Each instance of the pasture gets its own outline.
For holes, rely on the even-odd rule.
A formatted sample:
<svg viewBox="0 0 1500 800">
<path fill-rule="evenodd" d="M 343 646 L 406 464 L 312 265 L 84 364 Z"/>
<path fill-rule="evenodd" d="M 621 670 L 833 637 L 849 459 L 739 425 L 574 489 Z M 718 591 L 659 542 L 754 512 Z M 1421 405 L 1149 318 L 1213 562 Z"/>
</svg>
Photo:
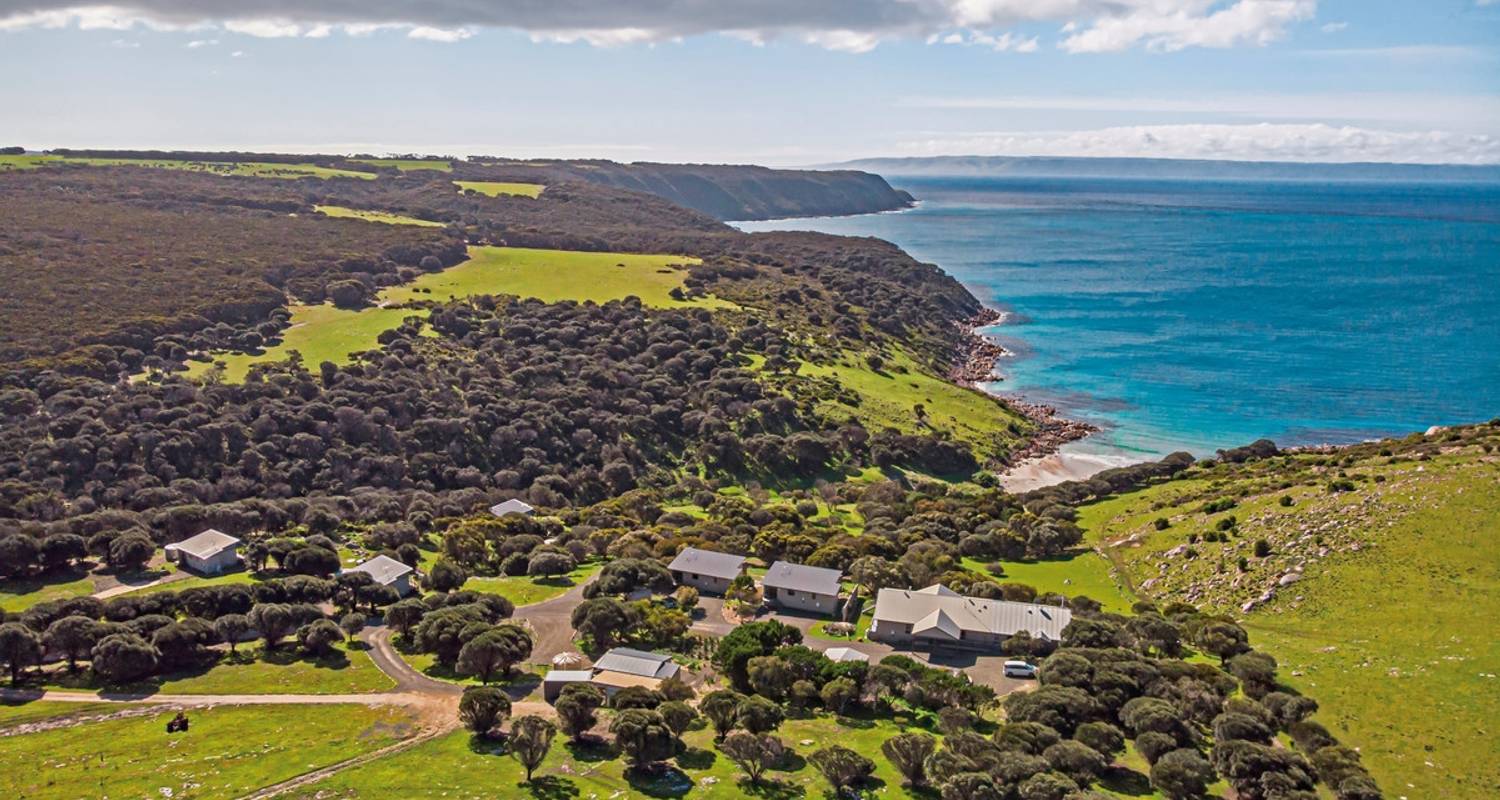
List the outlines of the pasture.
<svg viewBox="0 0 1500 800">
<path fill-rule="evenodd" d="M 497 197 L 502 195 L 537 198 L 545 188 L 542 184 L 511 182 L 485 181 L 454 181 L 459 192 L 472 191 L 485 196 Z"/>
</svg>

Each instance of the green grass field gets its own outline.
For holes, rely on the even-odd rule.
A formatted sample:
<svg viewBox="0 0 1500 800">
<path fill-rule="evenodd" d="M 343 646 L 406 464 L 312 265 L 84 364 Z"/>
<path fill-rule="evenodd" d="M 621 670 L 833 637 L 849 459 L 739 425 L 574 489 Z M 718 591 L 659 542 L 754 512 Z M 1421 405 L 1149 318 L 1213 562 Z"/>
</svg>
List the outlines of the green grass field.
<svg viewBox="0 0 1500 800">
<path fill-rule="evenodd" d="M 740 770 L 713 747 L 711 730 L 701 729 L 685 734 L 686 751 L 676 758 L 677 776 L 646 782 L 626 775 L 624 760 L 593 750 L 573 747 L 559 734 L 550 754 L 537 773 L 540 780 L 533 791 L 519 785 L 524 775 L 517 761 L 492 743 L 474 741 L 466 732 L 455 733 L 327 779 L 290 795 L 295 798 L 391 800 L 416 796 L 469 800 L 514 796 L 596 798 L 685 795 L 694 800 L 738 800 L 749 795 L 739 782 Z M 834 741 L 865 754 L 875 760 L 878 796 L 890 798 L 928 797 L 902 788 L 899 774 L 879 752 L 881 742 L 904 729 L 889 719 L 852 720 L 849 726 L 841 725 L 830 716 L 788 720 L 776 734 L 800 756 L 789 761 L 788 768 L 766 773 L 780 787 L 766 790 L 766 797 L 823 797 L 829 789 L 815 768 L 805 762 L 805 755 Z"/>
<path fill-rule="evenodd" d="M 31 723 L 63 717 L 108 713 L 122 708 L 117 704 L 106 702 L 88 703 L 47 701 L 30 701 L 24 702 L 0 701 L 0 729 L 10 728 Z"/>
<path fill-rule="evenodd" d="M 1307 559 L 1303 580 L 1281 590 L 1273 601 L 1243 615 L 1237 604 L 1244 598 L 1221 588 L 1208 594 L 1206 606 L 1242 617 L 1254 644 L 1279 659 L 1282 679 L 1322 704 L 1316 718 L 1361 754 L 1389 797 L 1484 797 L 1500 784 L 1500 761 L 1489 733 L 1500 713 L 1500 642 L 1494 622 L 1500 614 L 1500 458 L 1472 447 L 1425 461 L 1368 458 L 1344 470 L 1368 478 L 1354 492 L 1329 493 L 1324 486 L 1331 475 L 1303 458 L 1231 480 L 1214 471 L 1085 506 L 1079 519 L 1095 542 L 1105 542 L 1113 558 L 1141 585 L 1169 550 L 1214 527 L 1214 521 L 1235 514 L 1238 534 L 1227 544 L 1197 542 L 1201 557 L 1169 572 L 1146 592 L 1160 598 L 1182 598 L 1192 582 L 1228 585 L 1212 579 L 1219 547 L 1238 554 L 1259 537 L 1273 543 L 1273 554 L 1250 568 L 1279 574 L 1292 560 Z M 1205 497 L 1235 496 L 1236 508 L 1207 515 L 1201 509 Z M 1172 526 L 1158 533 L 1150 523 L 1162 515 Z M 1307 558 L 1308 549 L 1330 548 L 1327 557 Z M 1294 499 L 1290 508 L 1279 505 L 1283 494 Z"/>
<path fill-rule="evenodd" d="M 854 417 L 872 431 L 890 427 L 907 433 L 920 433 L 938 430 L 947 432 L 955 439 L 977 446 L 982 453 L 994 452 L 998 442 L 1013 442 L 1018 436 L 1009 430 L 1011 425 L 1028 426 L 1027 422 L 981 393 L 925 373 L 908 355 L 898 352 L 878 371 L 868 366 L 860 355 L 846 354 L 841 363 L 832 365 L 802 364 L 800 376 L 833 378 L 858 396 L 859 404 L 855 406 L 830 398 L 820 403 L 820 411 L 838 417 Z M 917 417 L 915 409 L 919 404 L 925 409 L 925 424 Z"/>
<path fill-rule="evenodd" d="M 350 218 L 373 222 L 400 225 L 409 225 L 425 227 L 443 227 L 444 223 L 377 211 L 363 210 L 337 206 L 318 205 L 313 207 L 325 216 L 336 218 Z"/>
<path fill-rule="evenodd" d="M 482 294 L 510 294 L 552 303 L 568 300 L 601 303 L 636 296 L 647 306 L 667 308 L 699 307 L 732 308 L 734 304 L 712 297 L 681 301 L 670 297 L 671 290 L 682 286 L 685 266 L 699 263 L 695 258 L 676 256 L 589 252 L 523 248 L 470 247 L 469 260 L 438 273 L 425 274 L 409 284 L 389 288 L 380 294 L 383 302 L 402 303 L 417 300 L 444 300 Z"/>
<path fill-rule="evenodd" d="M 519 607 L 545 601 L 562 594 L 577 585 L 585 583 L 593 577 L 604 564 L 601 560 L 582 564 L 566 575 L 553 578 L 535 578 L 526 576 L 489 577 L 471 576 L 464 585 L 464 589 L 502 595 Z"/>
<path fill-rule="evenodd" d="M 440 301 L 482 294 L 511 294 L 554 302 L 565 300 L 604 302 L 637 295 L 648 306 L 726 308 L 734 305 L 711 296 L 682 301 L 671 298 L 669 292 L 683 283 L 682 265 L 696 263 L 695 259 L 675 256 L 582 252 L 520 248 L 470 247 L 470 259 L 443 272 L 423 274 L 411 283 L 384 289 L 377 298 L 381 304 L 402 304 L 419 300 Z M 218 353 L 212 357 L 225 365 L 221 374 L 211 362 L 189 361 L 186 376 L 202 379 L 212 374 L 229 383 L 242 382 L 253 364 L 283 361 L 296 350 L 307 368 L 314 370 L 324 361 L 346 365 L 353 354 L 378 347 L 378 334 L 398 326 L 407 316 L 427 317 L 426 309 L 374 307 L 359 310 L 341 309 L 328 304 L 312 305 L 293 304 L 291 326 L 284 332 L 282 342 L 260 354 Z"/>
<path fill-rule="evenodd" d="M 1042 593 L 1056 593 L 1071 597 L 1082 595 L 1097 601 L 1108 611 L 1128 614 L 1134 598 L 1129 591 L 1120 587 L 1110 575 L 1110 564 L 1104 557 L 1092 550 L 1065 556 L 1034 561 L 1002 561 L 1003 574 L 995 575 L 985 567 L 990 562 L 967 558 L 963 559 L 963 566 L 978 573 L 992 576 L 1005 583 L 1018 583 L 1030 586 Z"/>
<path fill-rule="evenodd" d="M 128 688 L 154 693 L 179 694 L 353 694 L 379 692 L 393 688 L 394 682 L 378 669 L 360 644 L 339 644 L 334 655 L 321 659 L 312 659 L 298 652 L 294 642 L 286 639 L 277 651 L 267 655 L 258 643 L 241 643 L 234 659 L 225 658 L 207 670 L 164 676 Z M 48 687 L 69 690 L 92 690 L 104 688 L 86 680 L 86 672 L 70 677 L 60 665 L 48 671 Z"/>
<path fill-rule="evenodd" d="M 91 577 L 75 572 L 52 574 L 35 578 L 21 579 L 9 579 L 0 581 L 0 610 L 12 613 L 22 612 L 40 603 L 89 595 L 95 591 Z"/>
<path fill-rule="evenodd" d="M 452 172 L 452 162 L 420 159 L 351 159 L 357 163 L 367 164 L 375 167 L 394 168 L 402 171 L 425 170 L 431 170 L 445 172 Z"/>
<path fill-rule="evenodd" d="M 404 710 L 353 705 L 222 706 L 188 711 L 191 730 L 177 735 L 163 731 L 171 712 L 119 719 L 8 737 L 0 749 L 0 795 L 13 800 L 74 800 L 78 798 L 237 798 L 255 790 L 380 748 L 414 734 L 415 726 Z"/>
<path fill-rule="evenodd" d="M 458 191 L 462 192 L 471 190 L 482 195 L 493 197 L 504 195 L 537 198 L 545 188 L 542 184 L 510 182 L 484 181 L 454 181 Z"/>
<path fill-rule="evenodd" d="M 0 156 L 0 169 L 26 169 L 58 164 L 94 166 L 133 166 L 203 172 L 225 175 L 282 178 L 316 177 L 320 178 L 341 177 L 373 179 L 377 176 L 372 173 L 324 167 L 312 164 L 287 164 L 256 162 L 209 162 L 170 160 L 59 157 L 47 155 L 22 155 L 18 156 Z"/>
</svg>

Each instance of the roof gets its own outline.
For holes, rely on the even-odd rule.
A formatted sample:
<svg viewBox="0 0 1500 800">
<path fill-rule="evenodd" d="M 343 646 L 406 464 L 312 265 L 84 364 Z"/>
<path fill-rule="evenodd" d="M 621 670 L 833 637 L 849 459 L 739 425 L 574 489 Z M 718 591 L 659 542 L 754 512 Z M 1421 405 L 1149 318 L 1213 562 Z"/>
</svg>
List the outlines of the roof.
<svg viewBox="0 0 1500 800">
<path fill-rule="evenodd" d="M 630 648 L 616 648 L 607 652 L 596 661 L 594 667 L 596 671 L 616 672 L 656 679 L 663 679 L 674 676 L 680 668 L 668 655 L 637 650 Z"/>
<path fill-rule="evenodd" d="M 887 588 L 878 592 L 874 620 L 912 625 L 913 635 L 957 639 L 961 631 L 985 633 L 1008 636 L 1024 630 L 1037 637 L 1055 641 L 1060 640 L 1062 631 L 1071 620 L 1071 610 L 1061 607 L 962 596 L 940 585 L 917 591 Z"/>
<path fill-rule="evenodd" d="M 529 515 L 533 513 L 534 507 L 529 504 L 517 499 L 509 499 L 493 506 L 489 509 L 492 514 L 496 516 L 502 516 L 513 513 L 525 515 Z"/>
<path fill-rule="evenodd" d="M 680 552 L 670 564 L 669 569 L 675 571 L 684 571 L 697 574 L 723 578 L 732 580 L 739 575 L 746 559 L 741 556 L 689 547 Z"/>
<path fill-rule="evenodd" d="M 593 670 L 549 670 L 543 678 L 544 683 L 548 683 L 589 682 L 593 677 Z"/>
<path fill-rule="evenodd" d="M 210 558 L 241 543 L 239 539 L 214 529 L 209 529 L 178 543 L 167 545 L 166 549 L 172 550 L 202 559 Z"/>
<path fill-rule="evenodd" d="M 389 585 L 403 576 L 414 572 L 413 568 L 401 562 L 384 555 L 378 555 L 345 572 L 363 572 L 371 575 L 375 582 L 382 585 Z"/>
<path fill-rule="evenodd" d="M 593 683 L 617 689 L 638 686 L 653 689 L 659 688 L 662 679 L 614 671 L 605 670 L 593 674 L 590 680 Z"/>
<path fill-rule="evenodd" d="M 825 651 L 825 656 L 831 660 L 837 662 L 849 662 L 853 661 L 866 662 L 870 661 L 870 656 L 867 654 L 855 649 L 846 647 L 837 647 Z"/>
<path fill-rule="evenodd" d="M 764 586 L 823 595 L 838 596 L 842 574 L 839 570 L 800 565 L 782 561 L 777 561 L 773 563 L 762 582 Z"/>
</svg>

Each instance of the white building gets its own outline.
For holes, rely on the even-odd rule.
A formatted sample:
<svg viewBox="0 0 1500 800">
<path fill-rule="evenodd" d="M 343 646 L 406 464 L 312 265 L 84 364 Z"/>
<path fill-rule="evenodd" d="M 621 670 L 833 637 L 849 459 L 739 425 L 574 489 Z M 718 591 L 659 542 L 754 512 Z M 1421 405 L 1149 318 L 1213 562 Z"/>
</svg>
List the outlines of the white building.
<svg viewBox="0 0 1500 800">
<path fill-rule="evenodd" d="M 680 552 L 668 566 L 677 584 L 692 586 L 702 591 L 721 595 L 727 592 L 732 582 L 743 572 L 746 559 L 741 556 L 689 547 Z"/>
<path fill-rule="evenodd" d="M 194 571 L 206 574 L 218 574 L 239 564 L 240 560 L 237 550 L 242 540 L 213 529 L 209 529 L 182 541 L 164 547 L 166 558 Z"/>
<path fill-rule="evenodd" d="M 413 568 L 397 560 L 384 555 L 379 555 L 345 571 L 350 573 L 363 572 L 371 575 L 376 584 L 394 588 L 400 596 L 404 596 L 411 592 L 410 577 L 414 572 Z"/>
<path fill-rule="evenodd" d="M 871 639 L 893 644 L 942 645 L 979 649 L 997 649 L 1006 638 L 1024 630 L 1034 638 L 1059 642 L 1062 631 L 1071 621 L 1071 610 L 1061 607 L 963 596 L 939 584 L 921 590 L 881 589 L 878 595 L 872 622 L 867 635 Z"/>
<path fill-rule="evenodd" d="M 527 503 L 518 499 L 508 499 L 489 508 L 491 514 L 497 517 L 503 517 L 510 514 L 518 514 L 524 516 L 531 516 L 534 512 L 534 507 Z"/>
<path fill-rule="evenodd" d="M 784 609 L 826 614 L 833 614 L 837 607 L 842 573 L 838 570 L 800 565 L 782 561 L 775 561 L 762 580 L 765 598 Z"/>
</svg>

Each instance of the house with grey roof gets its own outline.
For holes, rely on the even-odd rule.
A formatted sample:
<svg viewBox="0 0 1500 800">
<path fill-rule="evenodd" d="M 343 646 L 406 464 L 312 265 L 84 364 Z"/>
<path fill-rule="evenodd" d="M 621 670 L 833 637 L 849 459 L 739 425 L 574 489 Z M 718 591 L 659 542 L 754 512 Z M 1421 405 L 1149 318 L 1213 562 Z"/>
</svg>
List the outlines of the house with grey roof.
<svg viewBox="0 0 1500 800">
<path fill-rule="evenodd" d="M 394 588 L 398 594 L 403 596 L 411 592 L 410 578 L 415 570 L 408 565 L 384 555 L 377 556 L 345 571 L 350 573 L 361 572 L 371 575 L 376 584 Z"/>
<path fill-rule="evenodd" d="M 967 597 L 938 584 L 921 590 L 881 589 L 877 596 L 876 606 L 868 634 L 870 639 L 898 645 L 947 646 L 971 649 L 997 650 L 1005 639 L 1024 630 L 1034 638 L 1059 642 L 1063 630 L 1071 620 L 1071 611 L 1065 607 Z"/>
<path fill-rule="evenodd" d="M 681 669 L 671 656 L 624 647 L 609 650 L 588 670 L 550 670 L 543 679 L 544 697 L 548 702 L 555 701 L 567 684 L 587 682 L 601 689 L 609 698 L 621 689 L 633 686 L 657 690 L 663 681 L 678 675 Z"/>
<path fill-rule="evenodd" d="M 491 514 L 497 517 L 502 517 L 512 514 L 518 514 L 524 516 L 531 516 L 534 512 L 534 507 L 527 503 L 518 499 L 508 499 L 489 508 Z"/>
<path fill-rule="evenodd" d="M 680 552 L 668 566 L 677 584 L 692 586 L 704 592 L 723 594 L 727 592 L 732 582 L 743 572 L 746 559 L 741 556 L 689 547 Z"/>
<path fill-rule="evenodd" d="M 182 541 L 168 545 L 164 548 L 166 558 L 196 572 L 207 574 L 218 574 L 239 564 L 240 560 L 237 550 L 242 540 L 214 529 L 209 529 Z"/>
<path fill-rule="evenodd" d="M 783 561 L 775 561 L 761 582 L 765 598 L 783 609 L 824 614 L 833 614 L 837 607 L 842 575 L 839 570 L 807 566 Z"/>
</svg>

